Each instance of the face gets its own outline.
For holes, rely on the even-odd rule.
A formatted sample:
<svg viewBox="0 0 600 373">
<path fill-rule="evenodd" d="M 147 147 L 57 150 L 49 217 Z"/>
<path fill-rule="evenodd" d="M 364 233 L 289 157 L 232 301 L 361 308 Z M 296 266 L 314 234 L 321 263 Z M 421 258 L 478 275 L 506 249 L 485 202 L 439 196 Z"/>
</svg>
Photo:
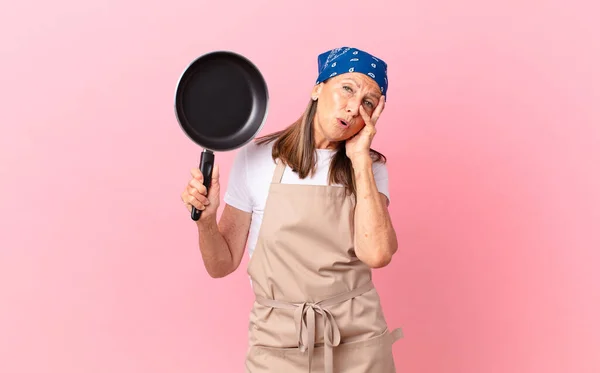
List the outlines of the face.
<svg viewBox="0 0 600 373">
<path fill-rule="evenodd" d="M 361 130 L 365 124 L 359 110 L 361 104 L 366 111 L 367 115 L 371 116 L 378 104 L 382 93 L 377 83 L 369 77 L 361 73 L 346 73 L 329 79 L 325 82 L 315 86 L 312 93 L 313 98 L 318 98 L 314 124 L 315 128 L 315 138 L 318 147 L 330 147 L 353 136 Z"/>
</svg>

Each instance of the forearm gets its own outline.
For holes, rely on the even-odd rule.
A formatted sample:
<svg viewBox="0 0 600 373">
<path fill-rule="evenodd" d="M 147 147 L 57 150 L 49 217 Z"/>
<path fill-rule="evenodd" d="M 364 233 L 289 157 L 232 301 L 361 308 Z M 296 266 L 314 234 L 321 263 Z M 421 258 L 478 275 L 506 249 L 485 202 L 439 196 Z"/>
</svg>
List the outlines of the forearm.
<svg viewBox="0 0 600 373">
<path fill-rule="evenodd" d="M 214 278 L 224 277 L 232 272 L 235 268 L 233 256 L 228 244 L 220 230 L 215 217 L 206 218 L 208 219 L 201 219 L 197 222 L 199 241 L 199 246 L 205 267 L 210 276 Z"/>
<path fill-rule="evenodd" d="M 353 162 L 356 186 L 355 231 L 354 236 L 355 250 L 357 257 L 371 267 L 376 268 L 387 266 L 397 249 L 397 237 L 391 221 L 385 200 L 378 191 L 372 169 L 372 161 L 369 157 L 364 159 Z"/>
</svg>

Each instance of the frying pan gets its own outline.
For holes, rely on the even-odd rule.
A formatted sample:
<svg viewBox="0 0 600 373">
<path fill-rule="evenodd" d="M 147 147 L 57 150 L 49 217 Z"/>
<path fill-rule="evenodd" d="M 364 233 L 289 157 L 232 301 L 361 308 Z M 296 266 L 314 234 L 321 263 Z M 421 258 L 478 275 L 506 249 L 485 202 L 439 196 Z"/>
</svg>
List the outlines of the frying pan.
<svg viewBox="0 0 600 373">
<path fill-rule="evenodd" d="M 200 56 L 186 67 L 178 80 L 175 95 L 175 114 L 181 128 L 190 139 L 204 149 L 201 154 L 199 168 L 203 175 L 203 184 L 209 190 L 216 151 L 229 151 L 239 148 L 251 141 L 263 127 L 267 116 L 269 100 L 268 88 L 264 78 L 259 70 L 248 58 L 231 51 L 215 51 Z M 191 218 L 196 221 L 200 218 L 201 211 L 192 206 Z"/>
</svg>

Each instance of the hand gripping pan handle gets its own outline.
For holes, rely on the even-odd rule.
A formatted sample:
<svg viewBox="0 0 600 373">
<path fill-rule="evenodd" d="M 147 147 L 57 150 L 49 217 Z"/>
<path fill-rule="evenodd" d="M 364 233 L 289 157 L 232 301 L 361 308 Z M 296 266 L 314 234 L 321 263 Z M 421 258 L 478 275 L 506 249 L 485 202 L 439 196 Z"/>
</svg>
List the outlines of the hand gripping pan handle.
<svg viewBox="0 0 600 373">
<path fill-rule="evenodd" d="M 208 192 L 211 186 L 212 175 L 214 164 L 214 152 L 205 149 L 201 154 L 201 158 L 199 168 L 203 176 L 203 184 Z M 197 209 L 192 205 L 191 217 L 193 221 L 198 221 L 201 215 L 202 211 Z"/>
</svg>

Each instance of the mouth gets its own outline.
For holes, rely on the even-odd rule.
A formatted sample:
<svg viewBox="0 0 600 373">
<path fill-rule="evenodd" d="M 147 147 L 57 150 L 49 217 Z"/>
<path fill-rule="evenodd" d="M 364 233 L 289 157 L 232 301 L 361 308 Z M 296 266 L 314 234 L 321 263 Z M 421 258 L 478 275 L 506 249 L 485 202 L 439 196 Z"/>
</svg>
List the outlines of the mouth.
<svg viewBox="0 0 600 373">
<path fill-rule="evenodd" d="M 348 128 L 350 126 L 349 122 L 345 121 L 346 120 L 340 119 L 338 117 L 337 121 L 338 125 L 339 125 L 344 128 Z"/>
</svg>

